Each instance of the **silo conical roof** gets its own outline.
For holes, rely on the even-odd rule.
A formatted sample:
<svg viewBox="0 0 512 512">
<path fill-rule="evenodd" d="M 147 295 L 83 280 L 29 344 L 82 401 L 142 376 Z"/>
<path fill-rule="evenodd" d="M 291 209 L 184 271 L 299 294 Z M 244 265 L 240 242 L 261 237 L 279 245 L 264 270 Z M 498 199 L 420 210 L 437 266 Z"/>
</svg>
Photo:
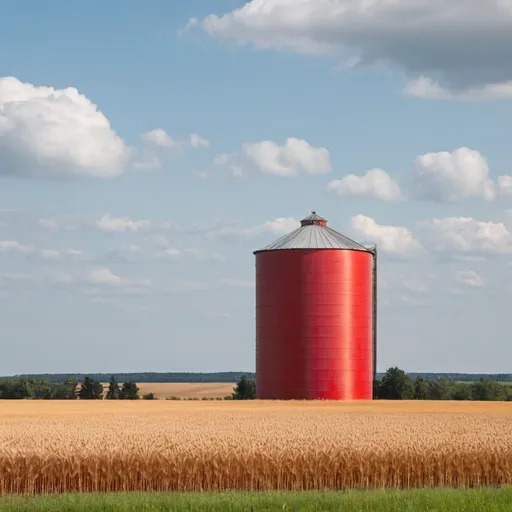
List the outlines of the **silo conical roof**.
<svg viewBox="0 0 512 512">
<path fill-rule="evenodd" d="M 301 220 L 301 226 L 288 234 L 283 236 L 274 242 L 254 252 L 254 254 L 265 251 L 286 250 L 315 249 L 353 250 L 360 251 L 371 252 L 370 249 L 326 226 L 328 221 L 321 217 L 314 210 L 309 216 Z"/>
</svg>

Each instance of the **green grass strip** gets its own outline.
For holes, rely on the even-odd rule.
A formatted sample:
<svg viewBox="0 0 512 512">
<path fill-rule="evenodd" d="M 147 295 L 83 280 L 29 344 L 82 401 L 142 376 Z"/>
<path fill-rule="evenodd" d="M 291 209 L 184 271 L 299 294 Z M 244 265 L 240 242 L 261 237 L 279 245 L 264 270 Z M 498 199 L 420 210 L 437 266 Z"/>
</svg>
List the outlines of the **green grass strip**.
<svg viewBox="0 0 512 512">
<path fill-rule="evenodd" d="M 497 489 L 469 490 L 373 491 L 337 493 L 332 492 L 274 493 L 178 493 L 174 494 L 152 493 L 108 494 L 76 494 L 29 497 L 0 497 L 0 512 L 191 512 L 237 512 L 241 511 L 328 512 L 333 511 L 354 512 L 491 512 L 512 511 L 512 487 Z"/>
</svg>

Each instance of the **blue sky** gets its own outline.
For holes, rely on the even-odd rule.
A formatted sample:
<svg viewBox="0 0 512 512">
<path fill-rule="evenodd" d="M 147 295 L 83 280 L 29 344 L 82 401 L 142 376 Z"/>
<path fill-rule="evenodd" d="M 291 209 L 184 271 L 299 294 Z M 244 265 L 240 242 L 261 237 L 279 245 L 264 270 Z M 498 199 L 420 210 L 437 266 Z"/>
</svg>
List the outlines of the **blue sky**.
<svg viewBox="0 0 512 512">
<path fill-rule="evenodd" d="M 314 207 L 335 229 L 364 243 L 377 243 L 380 249 L 379 372 L 394 364 L 411 371 L 509 372 L 512 351 L 508 336 L 511 326 L 512 183 L 509 152 L 512 114 L 512 1 L 454 0 L 449 8 L 437 1 L 287 0 L 148 2 L 123 1 L 72 3 L 56 0 L 48 5 L 32 4 L 28 10 L 15 1 L 2 8 L 3 28 L 0 34 L 0 338 L 0 375 L 29 372 L 198 371 L 254 370 L 254 251 L 293 229 Z"/>
</svg>

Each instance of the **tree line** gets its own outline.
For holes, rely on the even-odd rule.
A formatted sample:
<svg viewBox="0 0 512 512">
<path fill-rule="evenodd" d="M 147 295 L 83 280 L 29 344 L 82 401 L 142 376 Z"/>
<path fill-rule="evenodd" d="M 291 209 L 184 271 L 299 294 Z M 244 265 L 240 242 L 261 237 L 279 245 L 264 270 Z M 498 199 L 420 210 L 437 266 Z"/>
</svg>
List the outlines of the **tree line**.
<svg viewBox="0 0 512 512">
<path fill-rule="evenodd" d="M 67 381 L 74 380 L 82 382 L 86 376 L 100 382 L 107 382 L 112 376 L 119 382 L 125 382 L 130 381 L 134 382 L 155 383 L 207 383 L 211 382 L 220 383 L 227 383 L 238 382 L 244 374 L 247 378 L 254 379 L 256 374 L 249 372 L 233 371 L 231 372 L 216 372 L 206 373 L 182 372 L 178 373 L 174 372 L 147 372 L 125 373 L 90 373 L 86 374 L 74 373 L 40 374 L 26 374 L 16 375 L 12 377 L 0 377 L 0 381 L 11 378 L 17 378 L 43 380 L 55 383 L 63 383 Z"/>
<path fill-rule="evenodd" d="M 486 401 L 512 401 L 512 386 L 504 384 L 499 381 L 486 379 L 482 377 L 478 380 L 473 382 L 463 382 L 453 381 L 446 378 L 428 379 L 418 375 L 413 378 L 397 367 L 392 367 L 385 372 L 381 379 L 377 379 L 374 384 L 374 398 L 389 400 L 463 400 Z M 256 399 L 256 381 L 243 376 L 235 387 L 233 399 Z"/>
<path fill-rule="evenodd" d="M 44 374 L 23 374 L 10 377 L 0 377 L 0 381 L 5 379 L 16 378 L 43 380 L 55 383 L 64 383 L 71 380 L 81 382 L 88 377 L 100 382 L 107 382 L 112 376 L 119 382 L 169 383 L 202 383 L 215 382 L 224 383 L 239 382 L 243 376 L 250 380 L 255 380 L 255 372 L 230 371 L 232 372 L 212 372 L 208 373 L 192 372 L 149 372 L 127 373 L 90 373 L 86 374 L 74 373 Z M 420 377 L 426 380 L 432 380 L 445 379 L 451 381 L 475 382 L 481 379 L 493 381 L 512 382 L 512 374 L 480 374 L 458 373 L 411 373 L 407 374 L 413 380 Z M 386 374 L 377 372 L 377 379 L 381 380 Z"/>
<path fill-rule="evenodd" d="M 419 376 L 413 379 L 397 366 L 388 369 L 382 379 L 376 381 L 374 385 L 374 395 L 376 399 L 399 400 L 463 400 L 486 401 L 512 401 L 512 385 L 503 384 L 499 381 L 486 379 L 482 377 L 478 380 L 473 382 L 464 382 L 452 381 L 445 378 L 439 378 L 432 381 Z"/>
<path fill-rule="evenodd" d="M 77 399 L 84 400 L 112 399 L 131 400 L 139 399 L 139 388 L 135 382 L 129 381 L 119 384 L 114 377 L 111 377 L 108 388 L 105 393 L 102 383 L 90 377 L 86 376 L 81 383 L 74 379 L 68 379 L 63 382 L 50 382 L 50 380 L 29 378 L 18 378 L 4 379 L 0 381 L 0 399 L 18 399 L 75 400 Z M 148 395 L 144 395 L 143 398 L 153 398 Z"/>
<path fill-rule="evenodd" d="M 456 382 L 443 377 L 431 380 L 418 375 L 413 378 L 398 367 L 393 367 L 388 369 L 381 379 L 377 379 L 374 384 L 374 395 L 375 399 L 398 400 L 464 400 L 487 401 L 512 401 L 512 386 L 483 378 L 473 382 Z M 135 381 L 126 381 L 120 384 L 113 375 L 106 390 L 100 381 L 86 375 L 82 381 L 68 379 L 62 382 L 52 382 L 48 380 L 21 377 L 0 380 L 0 399 L 24 399 L 91 400 L 99 399 L 116 400 L 139 400 L 139 388 Z M 256 399 L 256 380 L 243 374 L 233 387 L 233 394 L 224 399 L 247 400 Z M 155 399 L 153 392 L 142 396 L 143 399 Z"/>
</svg>

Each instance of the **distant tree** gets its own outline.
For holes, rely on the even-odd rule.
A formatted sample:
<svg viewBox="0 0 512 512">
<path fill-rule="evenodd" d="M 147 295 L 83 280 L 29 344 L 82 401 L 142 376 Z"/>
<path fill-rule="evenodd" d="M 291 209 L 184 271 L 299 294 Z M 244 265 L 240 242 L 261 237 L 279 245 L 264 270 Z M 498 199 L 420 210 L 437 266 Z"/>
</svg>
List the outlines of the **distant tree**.
<svg viewBox="0 0 512 512">
<path fill-rule="evenodd" d="M 26 379 L 22 378 L 16 378 L 4 380 L 0 382 L 0 395 L 2 399 L 24 399 L 32 397 L 32 391 L 31 387 L 29 383 Z"/>
<path fill-rule="evenodd" d="M 101 383 L 89 377 L 85 377 L 84 381 L 82 384 L 78 395 L 81 400 L 91 400 L 102 399 L 103 395 L 103 387 Z"/>
<path fill-rule="evenodd" d="M 78 394 L 77 388 L 79 383 L 74 379 L 67 379 L 61 383 L 53 384 L 53 398 L 61 400 L 73 400 L 77 398 Z"/>
<path fill-rule="evenodd" d="M 408 377 L 404 371 L 397 367 L 393 367 L 388 369 L 381 382 L 378 389 L 378 398 L 390 400 L 412 399 L 414 395 L 414 382 Z"/>
<path fill-rule="evenodd" d="M 236 400 L 247 400 L 256 398 L 256 385 L 255 380 L 248 379 L 244 374 L 239 381 L 235 384 L 233 395 L 232 393 L 232 398 Z"/>
<path fill-rule="evenodd" d="M 156 398 L 154 394 L 155 393 L 150 392 L 150 393 L 145 394 L 142 396 L 143 400 L 155 400 Z"/>
<path fill-rule="evenodd" d="M 135 400 L 139 399 L 139 394 L 138 396 L 139 388 L 135 382 L 124 382 L 121 389 L 120 394 L 120 399 L 129 400 Z"/>
<path fill-rule="evenodd" d="M 120 397 L 120 390 L 119 385 L 113 375 L 110 380 L 109 386 L 106 395 L 105 399 L 112 400 L 119 399 Z"/>
<path fill-rule="evenodd" d="M 461 382 L 455 382 L 452 387 L 452 395 L 451 400 L 462 401 L 472 400 L 471 391 L 471 385 L 467 383 Z"/>
<path fill-rule="evenodd" d="M 486 380 L 482 378 L 478 381 L 471 384 L 471 395 L 473 400 L 482 401 L 503 401 L 507 399 L 507 391 L 504 385 L 497 382 Z"/>
<path fill-rule="evenodd" d="M 49 381 L 45 380 L 41 380 L 29 379 L 28 381 L 32 391 L 32 397 L 35 399 L 50 399 L 54 398 L 55 386 L 56 385 L 52 385 Z"/>
<path fill-rule="evenodd" d="M 449 400 L 453 399 L 454 389 L 454 383 L 443 378 L 439 378 L 428 383 L 427 399 L 432 400 Z"/>
<path fill-rule="evenodd" d="M 419 376 L 417 376 L 414 382 L 414 385 L 413 398 L 417 400 L 424 400 L 427 398 L 428 388 L 428 381 L 423 378 Z"/>
</svg>

